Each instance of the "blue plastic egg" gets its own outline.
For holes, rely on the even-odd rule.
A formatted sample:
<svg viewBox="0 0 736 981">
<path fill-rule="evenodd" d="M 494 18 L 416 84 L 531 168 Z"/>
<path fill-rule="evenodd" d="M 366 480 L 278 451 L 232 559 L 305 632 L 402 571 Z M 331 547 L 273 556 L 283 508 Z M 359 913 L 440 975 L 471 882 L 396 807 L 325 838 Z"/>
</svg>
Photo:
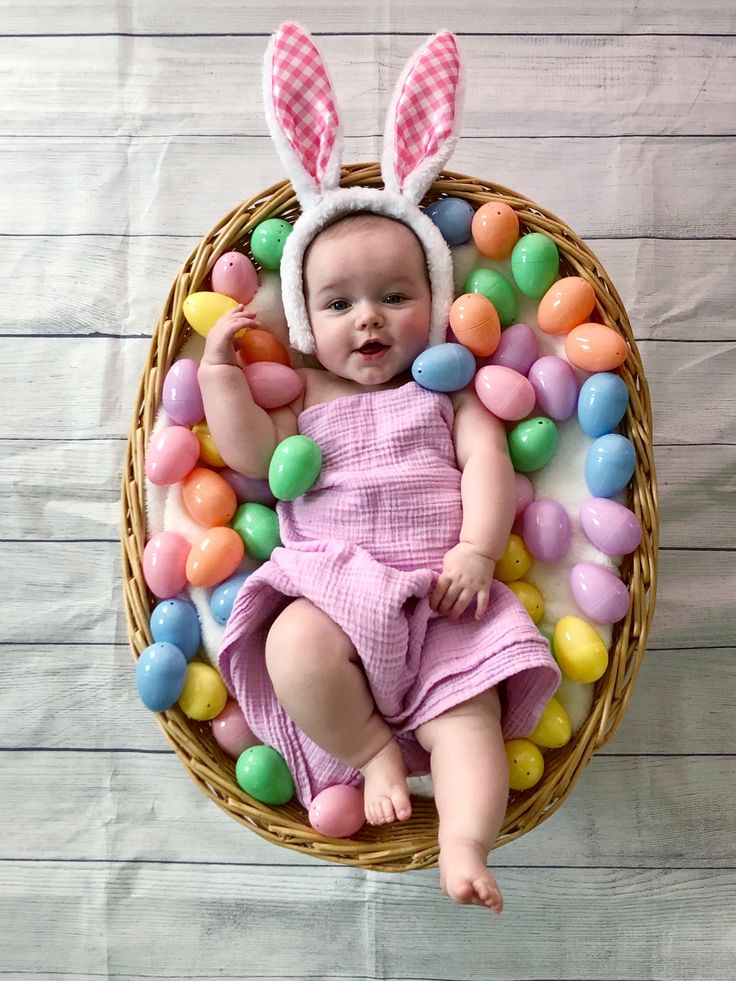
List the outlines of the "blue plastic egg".
<svg viewBox="0 0 736 981">
<path fill-rule="evenodd" d="M 251 573 L 235 575 L 226 580 L 214 589 L 210 599 L 210 606 L 213 617 L 219 624 L 225 625 L 230 616 L 235 599 L 242 585 Z"/>
<path fill-rule="evenodd" d="M 430 204 L 425 210 L 426 214 L 439 228 L 446 242 L 451 246 L 459 245 L 469 241 L 471 237 L 471 228 L 473 217 L 475 213 L 473 207 L 464 199 L 452 197 L 447 197 Z"/>
<path fill-rule="evenodd" d="M 166 642 L 179 648 L 189 662 L 198 651 L 201 641 L 201 630 L 196 610 L 192 603 L 181 599 L 168 599 L 159 603 L 153 610 L 150 620 L 150 628 L 154 642 Z"/>
<path fill-rule="evenodd" d="M 610 433 L 597 438 L 589 448 L 585 463 L 585 479 L 591 494 L 596 497 L 610 498 L 625 488 L 634 473 L 636 461 L 636 454 L 632 443 L 625 437 L 618 434 Z"/>
<path fill-rule="evenodd" d="M 626 384 L 619 375 L 609 372 L 602 372 L 591 375 L 584 383 L 579 393 L 577 407 L 578 420 L 581 428 L 588 436 L 595 438 L 612 432 L 620 422 L 624 415 L 628 404 L 628 390 Z"/>
<path fill-rule="evenodd" d="M 428 390 L 436 392 L 452 392 L 460 390 L 470 383 L 476 371 L 476 362 L 472 353 L 465 347 L 457 343 L 443 343 L 429 348 L 416 357 L 412 365 L 412 375 L 416 383 Z"/>
<path fill-rule="evenodd" d="M 141 653 L 136 665 L 136 684 L 139 695 L 145 706 L 150 710 L 156 712 L 164 711 L 172 707 L 177 701 L 184 687 L 187 669 L 187 662 L 181 650 L 172 644 L 165 642 L 160 642 L 149 646 Z"/>
</svg>

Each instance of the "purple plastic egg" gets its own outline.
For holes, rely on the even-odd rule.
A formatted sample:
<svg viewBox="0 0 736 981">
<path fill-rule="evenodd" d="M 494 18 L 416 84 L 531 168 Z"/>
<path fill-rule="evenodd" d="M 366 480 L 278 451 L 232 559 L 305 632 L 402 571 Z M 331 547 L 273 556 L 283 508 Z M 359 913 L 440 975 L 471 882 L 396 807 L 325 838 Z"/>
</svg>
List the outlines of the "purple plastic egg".
<svg viewBox="0 0 736 981">
<path fill-rule="evenodd" d="M 577 403 L 578 387 L 574 371 L 568 362 L 555 356 L 545 356 L 534 362 L 529 371 L 528 378 L 535 391 L 537 404 L 542 413 L 557 421 L 563 421 L 569 418 L 575 411 Z"/>
<path fill-rule="evenodd" d="M 573 567 L 570 574 L 570 585 L 575 601 L 585 616 L 591 621 L 602 624 L 616 623 L 625 617 L 629 609 L 630 599 L 628 591 L 621 579 L 600 565 L 588 562 L 580 562 Z"/>
<path fill-rule="evenodd" d="M 205 415 L 200 387 L 197 378 L 198 365 L 192 359 L 180 359 L 173 364 L 165 376 L 162 392 L 162 404 L 164 409 L 173 422 L 183 426 L 190 426 L 202 420 Z"/>
<path fill-rule="evenodd" d="M 242 304 L 248 304 L 255 294 L 258 287 L 257 272 L 255 266 L 247 256 L 237 252 L 228 252 L 220 257 L 214 265 L 211 278 L 213 291 L 228 296 Z"/>
<path fill-rule="evenodd" d="M 599 549 L 609 555 L 622 555 L 631 553 L 637 548 L 641 540 L 642 530 L 639 520 L 631 510 L 616 502 L 606 498 L 591 498 L 583 503 L 580 508 L 580 518 L 582 529 L 590 541 Z"/>
<path fill-rule="evenodd" d="M 217 471 L 228 483 L 234 491 L 239 503 L 258 503 L 268 507 L 274 507 L 276 499 L 272 493 L 267 479 L 255 478 L 248 477 L 229 468 L 222 468 Z"/>
<path fill-rule="evenodd" d="M 515 514 L 515 518 L 519 518 L 534 499 L 534 487 L 530 479 L 523 474 L 515 472 L 516 492 L 516 499 L 517 501 Z"/>
<path fill-rule="evenodd" d="M 474 386 L 480 400 L 486 408 L 498 418 L 507 421 L 519 421 L 530 413 L 534 406 L 535 400 L 534 390 L 526 377 L 514 369 L 498 365 L 487 365 L 479 370 L 475 377 Z"/>
<path fill-rule="evenodd" d="M 522 536 L 529 551 L 536 560 L 543 562 L 555 562 L 564 557 L 569 550 L 572 532 L 570 521 L 566 511 L 558 502 L 547 499 L 532 501 L 523 513 L 522 522 Z"/>
<path fill-rule="evenodd" d="M 535 332 L 529 325 L 522 323 L 517 323 L 510 326 L 502 332 L 498 347 L 487 363 L 494 365 L 498 365 L 513 369 L 523 375 L 527 375 L 532 365 L 538 358 L 538 341 Z"/>
</svg>

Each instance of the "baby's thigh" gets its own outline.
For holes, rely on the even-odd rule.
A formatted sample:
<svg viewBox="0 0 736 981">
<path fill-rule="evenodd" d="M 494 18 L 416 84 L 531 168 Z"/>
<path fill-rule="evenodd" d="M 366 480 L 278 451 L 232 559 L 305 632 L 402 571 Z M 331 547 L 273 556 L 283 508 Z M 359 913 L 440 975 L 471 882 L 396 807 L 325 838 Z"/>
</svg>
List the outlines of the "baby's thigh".
<svg viewBox="0 0 736 981">
<path fill-rule="evenodd" d="M 276 692 L 284 685 L 307 684 L 331 671 L 343 668 L 346 660 L 354 660 L 356 656 L 355 649 L 347 635 L 326 613 L 304 598 L 297 598 L 286 607 L 274 621 L 267 636 L 265 648 L 266 665 Z"/>
</svg>

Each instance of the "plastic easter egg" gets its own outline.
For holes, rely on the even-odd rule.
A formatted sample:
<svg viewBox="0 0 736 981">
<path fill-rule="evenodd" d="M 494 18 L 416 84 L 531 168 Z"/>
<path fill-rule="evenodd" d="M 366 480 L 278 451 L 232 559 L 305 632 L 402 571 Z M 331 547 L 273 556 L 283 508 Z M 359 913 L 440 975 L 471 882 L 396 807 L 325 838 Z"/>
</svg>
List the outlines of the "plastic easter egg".
<svg viewBox="0 0 736 981">
<path fill-rule="evenodd" d="M 341 784 L 329 787 L 317 794 L 310 806 L 308 814 L 310 825 L 321 834 L 331 837 L 340 838 L 349 837 L 359 830 L 365 822 L 363 793 L 355 787 Z"/>
<path fill-rule="evenodd" d="M 238 354 L 239 359 L 244 366 L 260 362 L 268 362 L 277 363 L 290 368 L 291 364 L 289 353 L 279 339 L 267 330 L 260 328 L 248 328 L 242 338 L 239 339 Z"/>
<path fill-rule="evenodd" d="M 143 558 L 143 570 L 144 578 L 151 592 L 160 599 L 173 598 L 187 586 L 186 570 L 187 558 L 191 548 L 190 543 L 179 534 L 169 531 L 163 531 L 153 535 L 145 547 Z"/>
<path fill-rule="evenodd" d="M 464 284 L 464 293 L 479 293 L 483 295 L 492 303 L 498 314 L 502 327 L 507 327 L 515 321 L 518 313 L 518 301 L 512 285 L 502 274 L 492 269 L 478 268 L 470 273 Z"/>
<path fill-rule="evenodd" d="M 187 661 L 191 660 L 199 649 L 201 642 L 201 633 L 200 622 L 195 607 L 191 602 L 181 599 L 168 599 L 161 602 L 154 608 L 150 620 L 151 634 L 155 642 L 166 642 L 174 645 L 181 651 Z"/>
<path fill-rule="evenodd" d="M 268 805 L 277 806 L 287 803 L 293 796 L 295 792 L 294 782 L 285 760 L 275 749 L 269 746 L 261 745 L 247 748 L 236 761 L 236 779 L 241 788 L 253 798 Z"/>
<path fill-rule="evenodd" d="M 463 345 L 456 343 L 442 343 L 429 348 L 417 356 L 412 365 L 412 375 L 415 382 L 426 389 L 436 392 L 451 392 L 458 391 L 467 386 L 475 374 L 476 364 L 473 354 Z"/>
<path fill-rule="evenodd" d="M 633 445 L 626 437 L 614 433 L 610 433 L 597 438 L 589 448 L 586 456 L 584 472 L 586 482 L 592 496 L 609 498 L 614 496 L 626 487 L 634 472 L 636 461 L 636 455 Z"/>
<path fill-rule="evenodd" d="M 192 427 L 192 431 L 198 440 L 199 446 L 199 456 L 202 461 L 214 467 L 225 467 L 225 462 L 216 446 L 206 421 L 203 420 Z"/>
<path fill-rule="evenodd" d="M 183 481 L 181 490 L 183 503 L 193 520 L 207 528 L 226 525 L 234 515 L 237 505 L 236 495 L 228 483 L 217 472 L 197 466 Z"/>
<path fill-rule="evenodd" d="M 195 331 L 205 337 L 221 317 L 238 305 L 237 301 L 228 296 L 213 292 L 204 291 L 191 294 L 184 300 L 183 311 L 185 318 Z"/>
<path fill-rule="evenodd" d="M 214 618 L 219 624 L 224 625 L 230 616 L 234 602 L 241 587 L 251 573 L 234 575 L 217 586 L 210 597 L 210 609 Z"/>
<path fill-rule="evenodd" d="M 533 328 L 523 323 L 515 323 L 502 332 L 498 346 L 490 359 L 490 364 L 503 366 L 514 370 L 526 376 L 539 355 L 538 340 Z"/>
<path fill-rule="evenodd" d="M 577 367 L 590 372 L 606 372 L 621 366 L 627 358 L 627 346 L 622 336 L 605 325 L 593 323 L 584 323 L 572 329 L 565 338 L 565 350 L 568 360 Z"/>
<path fill-rule="evenodd" d="M 522 580 L 518 580 L 507 583 L 507 586 L 518 598 L 535 624 L 539 624 L 544 614 L 544 599 L 539 589 L 532 584 Z"/>
<path fill-rule="evenodd" d="M 532 365 L 527 378 L 535 390 L 537 407 L 555 421 L 564 421 L 571 417 L 575 411 L 577 402 L 578 386 L 574 371 L 567 362 L 560 358 L 552 356 L 547 356 L 539 359 Z"/>
<path fill-rule="evenodd" d="M 301 435 L 294 435 L 282 440 L 276 447 L 270 462 L 268 476 L 270 489 L 278 501 L 291 501 L 307 492 L 317 480 L 322 466 L 322 454 L 318 444 L 308 437 Z"/>
<path fill-rule="evenodd" d="M 216 670 L 209 665 L 201 662 L 192 661 L 187 667 L 185 680 L 183 689 L 178 699 L 178 705 L 189 718 L 200 721 L 211 720 L 220 714 L 224 708 L 227 700 L 227 690 L 224 683 Z"/>
<path fill-rule="evenodd" d="M 232 527 L 243 540 L 248 556 L 263 562 L 269 558 L 274 548 L 282 545 L 280 538 L 278 516 L 274 510 L 258 503 L 249 502 L 240 506 L 236 512 Z"/>
<path fill-rule="evenodd" d="M 232 758 L 237 760 L 247 748 L 259 744 L 259 741 L 250 728 L 237 702 L 229 700 L 221 712 L 211 720 L 211 731 L 216 743 Z"/>
<path fill-rule="evenodd" d="M 511 534 L 504 554 L 495 565 L 494 577 L 501 582 L 508 583 L 520 579 L 529 571 L 533 559 L 519 535 Z"/>
<path fill-rule="evenodd" d="M 563 676 L 561 680 L 555 696 L 567 713 L 573 734 L 577 734 L 589 716 L 592 705 L 594 693 L 594 687 L 592 683 L 584 684 Z"/>
<path fill-rule="evenodd" d="M 519 518 L 534 499 L 535 492 L 533 484 L 527 477 L 522 474 L 515 472 L 516 494 L 516 506 L 515 517 Z"/>
<path fill-rule="evenodd" d="M 239 503 L 251 501 L 269 506 L 273 506 L 275 499 L 269 488 L 267 478 L 251 478 L 226 467 L 218 471 L 234 491 Z"/>
<path fill-rule="evenodd" d="M 606 498 L 592 498 L 581 504 L 579 515 L 582 528 L 589 540 L 604 553 L 611 555 L 624 555 L 633 552 L 639 545 L 643 533 L 639 520 L 631 510 L 621 504 Z"/>
<path fill-rule="evenodd" d="M 271 218 L 262 222 L 253 229 L 251 240 L 251 250 L 255 259 L 264 268 L 270 270 L 278 270 L 280 265 L 286 240 L 293 230 L 293 226 L 288 221 L 278 218 Z"/>
<path fill-rule="evenodd" d="M 558 699 L 553 696 L 547 704 L 537 725 L 528 738 L 536 745 L 545 748 L 560 748 L 568 743 L 572 734 L 570 720 L 566 711 Z"/>
<path fill-rule="evenodd" d="M 508 447 L 514 469 L 524 473 L 531 472 L 542 468 L 552 459 L 557 445 L 557 430 L 555 424 L 549 419 L 542 417 L 536 417 L 517 424 L 508 435 Z"/>
<path fill-rule="evenodd" d="M 172 421 L 182 426 L 190 426 L 204 418 L 204 410 L 201 392 L 197 377 L 198 366 L 196 362 L 190 359 L 180 359 L 173 364 L 165 376 L 162 392 L 162 404 L 165 411 Z"/>
<path fill-rule="evenodd" d="M 448 197 L 437 200 L 425 208 L 425 213 L 439 229 L 448 245 L 453 246 L 459 245 L 469 241 L 471 234 L 471 225 L 475 212 L 472 206 L 465 199 L 453 197 Z"/>
<path fill-rule="evenodd" d="M 628 405 L 629 395 L 627 385 L 619 375 L 607 372 L 593 374 L 582 385 L 579 393 L 577 407 L 578 420 L 581 428 L 589 437 L 596 438 L 611 432 L 615 429 L 624 417 Z"/>
<path fill-rule="evenodd" d="M 511 257 L 512 274 L 519 289 L 524 295 L 538 300 L 542 298 L 559 276 L 559 253 L 556 245 L 552 239 L 542 233 L 534 232 L 522 236 L 514 247 Z"/>
<path fill-rule="evenodd" d="M 587 281 L 580 277 L 569 276 L 564 278 L 553 284 L 541 299 L 537 312 L 537 324 L 543 332 L 552 335 L 566 334 L 575 327 L 587 321 L 594 310 L 596 298 L 594 289 Z"/>
<path fill-rule="evenodd" d="M 533 501 L 526 509 L 522 517 L 522 530 L 523 538 L 529 551 L 534 558 L 542 562 L 556 562 L 563 558 L 569 550 L 572 534 L 572 527 L 566 511 L 563 506 L 554 500 L 543 499 Z"/>
<path fill-rule="evenodd" d="M 574 565 L 570 573 L 570 584 L 573 596 L 580 609 L 587 618 L 597 623 L 606 624 L 616 623 L 625 617 L 629 609 L 630 603 L 629 592 L 621 579 L 603 566 L 589 562 L 582 562 Z"/>
<path fill-rule="evenodd" d="M 604 674 L 608 665 L 608 653 L 605 643 L 592 625 L 578 617 L 570 615 L 561 617 L 555 626 L 554 637 L 555 657 L 564 676 L 574 681 L 588 683 L 596 681 Z"/>
<path fill-rule="evenodd" d="M 150 710 L 156 712 L 166 711 L 175 704 L 184 686 L 187 668 L 187 662 L 181 650 L 171 643 L 157 642 L 145 648 L 136 662 L 136 687 L 143 704 Z"/>
<path fill-rule="evenodd" d="M 509 205 L 499 202 L 488 202 L 480 207 L 473 217 L 471 228 L 472 238 L 479 252 L 488 258 L 498 260 L 508 258 L 519 237 L 520 231 L 519 220 L 516 213 Z"/>
<path fill-rule="evenodd" d="M 214 527 L 205 532 L 193 545 L 186 561 L 186 574 L 188 582 L 193 586 L 208 587 L 216 586 L 232 575 L 242 560 L 244 553 L 244 547 L 241 537 L 230 527 Z"/>
<path fill-rule="evenodd" d="M 146 475 L 151 482 L 157 485 L 169 485 L 179 481 L 191 471 L 200 455 L 200 447 L 197 439 L 190 429 L 179 426 L 170 426 L 164 428 L 153 437 L 146 453 L 145 464 Z"/>
<path fill-rule="evenodd" d="M 539 782 L 544 772 L 544 760 L 540 750 L 534 743 L 526 739 L 512 739 L 505 743 L 505 748 L 509 770 L 509 785 L 511 790 L 520 791 L 529 789 Z"/>
<path fill-rule="evenodd" d="M 245 366 L 244 373 L 254 402 L 262 408 L 268 411 L 287 405 L 299 396 L 304 387 L 302 379 L 294 370 L 279 363 L 262 361 Z"/>
<path fill-rule="evenodd" d="M 534 407 L 536 398 L 533 387 L 525 376 L 514 370 L 500 365 L 487 365 L 478 370 L 474 380 L 474 386 L 480 400 L 487 409 L 500 419 L 508 421 L 517 421 L 528 415 Z"/>
<path fill-rule="evenodd" d="M 450 309 L 449 318 L 450 325 L 457 340 L 475 355 L 481 357 L 489 356 L 497 349 L 501 334 L 499 317 L 492 303 L 484 296 L 479 293 L 462 294 L 455 300 Z"/>
<path fill-rule="evenodd" d="M 257 271 L 249 258 L 241 253 L 232 251 L 224 254 L 218 258 L 213 267 L 211 277 L 212 287 L 214 291 L 232 298 L 240 304 L 248 304 L 255 294 L 258 288 Z"/>
</svg>

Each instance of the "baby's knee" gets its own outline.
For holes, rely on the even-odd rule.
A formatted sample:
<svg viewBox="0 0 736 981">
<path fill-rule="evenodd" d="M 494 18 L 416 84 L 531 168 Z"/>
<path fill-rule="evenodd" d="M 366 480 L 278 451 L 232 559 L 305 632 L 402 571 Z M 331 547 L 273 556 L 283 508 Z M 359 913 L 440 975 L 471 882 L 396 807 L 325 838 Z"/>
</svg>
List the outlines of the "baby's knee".
<svg viewBox="0 0 736 981">
<path fill-rule="evenodd" d="M 285 691 L 311 685 L 317 681 L 323 682 L 349 659 L 353 650 L 349 640 L 339 626 L 322 611 L 304 598 L 299 598 L 290 604 L 275 620 L 267 636 L 265 647 L 265 656 L 267 669 L 277 695 Z"/>
</svg>

